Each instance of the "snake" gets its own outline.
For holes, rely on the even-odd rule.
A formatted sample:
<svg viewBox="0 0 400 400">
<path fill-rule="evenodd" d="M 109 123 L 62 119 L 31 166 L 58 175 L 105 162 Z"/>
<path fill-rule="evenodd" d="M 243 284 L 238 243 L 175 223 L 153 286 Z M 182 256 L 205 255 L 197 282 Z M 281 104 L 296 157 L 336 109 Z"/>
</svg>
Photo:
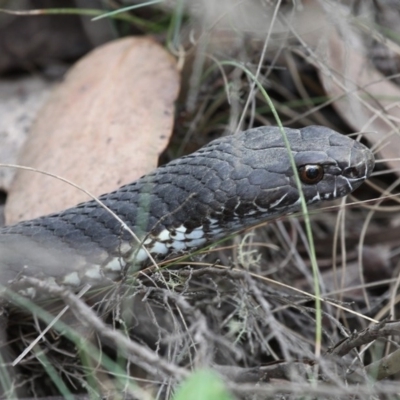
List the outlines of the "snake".
<svg viewBox="0 0 400 400">
<path fill-rule="evenodd" d="M 292 156 L 300 179 L 302 192 L 307 205 L 343 197 L 359 187 L 372 173 L 374 166 L 373 152 L 362 144 L 327 127 L 313 126 L 297 129 L 262 126 L 217 139 L 193 153 L 174 160 L 133 182 L 114 191 L 60 212 L 0 228 L 0 285 L 10 286 L 25 276 L 51 280 L 68 287 L 77 288 L 84 284 L 95 285 L 99 283 L 118 280 L 128 271 L 136 271 L 150 264 L 192 252 L 249 227 L 297 212 L 301 209 L 301 197 L 290 157 Z M 285 145 L 283 132 L 290 146 Z"/>
</svg>

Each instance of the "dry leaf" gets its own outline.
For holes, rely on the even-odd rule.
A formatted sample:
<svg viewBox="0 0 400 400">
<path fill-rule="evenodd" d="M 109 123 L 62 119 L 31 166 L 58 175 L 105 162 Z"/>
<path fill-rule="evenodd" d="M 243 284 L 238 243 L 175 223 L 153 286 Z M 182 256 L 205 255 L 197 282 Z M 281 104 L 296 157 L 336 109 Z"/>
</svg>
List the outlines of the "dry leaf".
<svg viewBox="0 0 400 400">
<path fill-rule="evenodd" d="M 172 129 L 174 117 L 174 104 L 179 88 L 179 76 L 174 59 L 159 45 L 149 38 L 134 38 L 130 37 L 111 42 L 94 50 L 75 65 L 67 75 L 65 81 L 52 94 L 41 112 L 21 155 L 18 163 L 56 174 L 68 179 L 97 195 L 113 190 L 122 185 L 133 181 L 156 167 L 159 155 L 167 145 Z M 6 206 L 6 220 L 8 224 L 61 210 L 82 201 L 88 200 L 88 196 L 75 188 L 48 176 L 27 171 L 19 171 L 13 183 Z"/>
<path fill-rule="evenodd" d="M 333 104 L 344 120 L 357 132 L 365 132 L 364 136 L 377 148 L 381 158 L 388 160 L 387 165 L 400 173 L 400 139 L 399 132 L 400 110 L 398 103 L 400 96 L 400 88 L 377 71 L 365 53 L 365 48 L 361 40 L 361 36 L 351 24 L 351 18 L 346 14 L 345 9 L 336 5 L 334 10 L 330 10 L 329 2 L 324 3 L 325 11 L 321 7 L 318 1 L 307 1 L 308 5 L 297 21 L 297 25 L 302 37 L 310 48 L 315 49 L 315 53 L 311 56 L 318 67 L 320 77 L 327 92 L 332 98 L 336 99 Z"/>
</svg>

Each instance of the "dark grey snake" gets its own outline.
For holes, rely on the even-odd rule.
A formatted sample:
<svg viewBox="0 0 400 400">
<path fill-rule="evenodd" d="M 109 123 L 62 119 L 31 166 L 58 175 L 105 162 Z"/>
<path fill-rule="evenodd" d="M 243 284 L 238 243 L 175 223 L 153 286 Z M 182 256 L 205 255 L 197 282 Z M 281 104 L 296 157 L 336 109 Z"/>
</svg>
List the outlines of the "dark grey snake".
<svg viewBox="0 0 400 400">
<path fill-rule="evenodd" d="M 130 268 L 137 269 L 150 263 L 148 252 L 157 260 L 192 251 L 249 226 L 300 210 L 299 194 L 279 127 L 261 127 L 216 140 L 192 154 L 178 159 L 158 168 L 153 172 L 132 183 L 100 197 L 101 201 L 124 221 L 126 227 L 95 201 L 90 201 L 58 213 L 0 229 L 0 285 L 7 285 L 24 275 L 54 279 L 59 283 L 77 287 L 85 283 L 95 283 L 119 277 Z M 364 145 L 324 127 L 311 126 L 299 130 L 285 129 L 303 185 L 303 192 L 308 204 L 341 197 L 356 189 L 373 172 L 374 156 Z M 130 228 L 142 242 L 142 247 L 126 228 Z"/>
</svg>

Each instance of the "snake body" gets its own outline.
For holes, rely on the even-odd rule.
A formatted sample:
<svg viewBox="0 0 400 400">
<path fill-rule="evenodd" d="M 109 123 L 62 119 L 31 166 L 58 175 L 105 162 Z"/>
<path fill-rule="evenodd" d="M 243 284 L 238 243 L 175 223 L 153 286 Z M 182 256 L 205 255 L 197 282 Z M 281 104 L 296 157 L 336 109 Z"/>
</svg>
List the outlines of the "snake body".
<svg viewBox="0 0 400 400">
<path fill-rule="evenodd" d="M 211 243 L 236 231 L 270 219 L 298 211 L 300 207 L 299 195 L 289 157 L 279 127 L 261 127 L 216 140 L 192 154 L 175 160 L 132 183 L 124 186 L 113 192 L 102 195 L 99 200 L 123 221 L 125 226 L 95 201 L 85 202 L 61 212 L 2 228 L 0 232 L 0 285 L 13 283 L 22 275 L 55 279 L 58 283 L 73 286 L 117 278 L 131 267 L 137 269 L 149 263 L 149 254 L 157 260 L 188 252 Z M 370 150 L 363 145 L 328 128 L 316 126 L 299 129 L 285 129 L 293 157 L 304 181 L 302 188 L 307 203 L 311 204 L 344 196 L 359 186 L 373 172 L 374 158 Z M 134 239 L 129 229 L 133 231 L 141 243 Z"/>
</svg>

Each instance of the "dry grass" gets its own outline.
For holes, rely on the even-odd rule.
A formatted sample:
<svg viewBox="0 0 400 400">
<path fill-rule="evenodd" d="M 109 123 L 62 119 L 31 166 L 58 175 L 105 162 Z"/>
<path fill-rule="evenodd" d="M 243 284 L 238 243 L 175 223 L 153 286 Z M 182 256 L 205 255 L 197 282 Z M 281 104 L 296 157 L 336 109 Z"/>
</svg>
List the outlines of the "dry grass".
<svg viewBox="0 0 400 400">
<path fill-rule="evenodd" d="M 50 314 L 42 313 L 14 297 L 15 306 L 8 310 L 8 338 L 15 354 L 21 353 L 66 304 L 69 310 L 19 364 L 15 382 L 24 384 L 24 392 L 34 397 L 102 394 L 109 398 L 173 399 L 180 384 L 196 369 L 211 369 L 223 379 L 233 398 L 260 399 L 393 399 L 398 398 L 399 346 L 400 326 L 398 322 L 398 273 L 400 230 L 398 226 L 397 171 L 388 172 L 384 162 L 380 162 L 374 177 L 347 201 L 317 210 L 311 216 L 322 300 L 322 321 L 321 342 L 316 344 L 316 317 L 313 278 L 310 267 L 309 247 L 301 217 L 286 218 L 257 229 L 254 234 L 244 233 L 189 260 L 171 262 L 160 270 L 149 269 L 140 272 L 128 282 L 85 294 L 85 301 L 59 287 L 41 282 L 31 282 L 60 300 L 40 305 Z M 324 124 L 346 134 L 355 130 L 344 110 L 334 103 L 339 97 L 365 99 L 368 82 L 354 89 L 358 82 L 343 88 L 345 95 L 331 93 L 322 85 L 323 76 L 339 74 L 316 50 L 326 42 L 307 43 L 297 21 L 306 13 L 297 2 L 282 2 L 280 10 L 266 2 L 221 2 L 221 10 L 212 9 L 213 2 L 204 1 L 203 14 L 199 6 L 186 20 L 175 3 L 172 8 L 175 18 L 169 46 L 185 64 L 182 73 L 184 81 L 176 124 L 176 134 L 168 151 L 164 155 L 165 160 L 193 150 L 221 134 L 258 125 L 276 124 L 256 85 L 240 68 L 222 66 L 218 63 L 227 60 L 242 63 L 266 88 L 285 126 Z M 375 68 L 390 65 L 385 74 L 398 74 L 396 46 L 398 35 L 390 36 L 378 26 L 390 14 L 394 19 L 398 10 L 390 2 L 353 2 L 348 6 L 334 8 L 328 16 L 330 27 L 341 32 L 344 43 L 356 32 L 364 47 L 365 63 L 374 64 L 374 54 L 384 54 Z M 398 135 L 398 121 L 375 96 L 372 112 L 384 119 Z M 264 12 L 251 14 L 258 4 Z M 314 19 L 309 19 L 309 30 L 313 31 Z M 365 124 L 364 132 L 374 128 Z M 51 378 L 51 367 L 57 378 Z"/>
</svg>

